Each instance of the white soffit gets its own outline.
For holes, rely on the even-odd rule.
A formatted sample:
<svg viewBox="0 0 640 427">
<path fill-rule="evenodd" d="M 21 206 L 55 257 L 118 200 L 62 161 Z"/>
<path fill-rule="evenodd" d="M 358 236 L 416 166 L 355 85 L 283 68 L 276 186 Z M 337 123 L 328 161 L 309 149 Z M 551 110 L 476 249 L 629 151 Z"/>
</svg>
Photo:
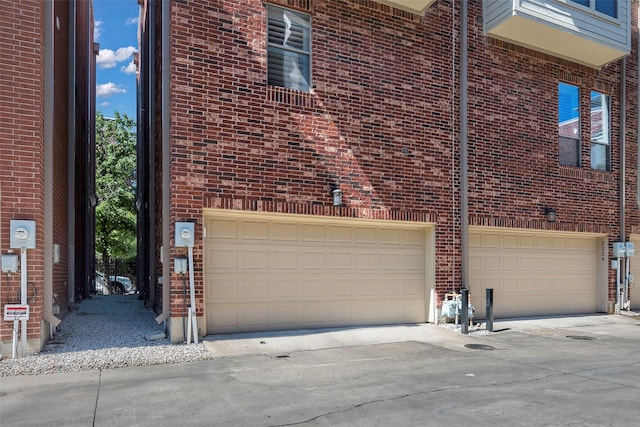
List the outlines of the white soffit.
<svg viewBox="0 0 640 427">
<path fill-rule="evenodd" d="M 422 15 L 426 12 L 425 11 L 437 0 L 379 0 L 380 3 L 388 4 L 388 5 L 417 14 Z"/>
</svg>

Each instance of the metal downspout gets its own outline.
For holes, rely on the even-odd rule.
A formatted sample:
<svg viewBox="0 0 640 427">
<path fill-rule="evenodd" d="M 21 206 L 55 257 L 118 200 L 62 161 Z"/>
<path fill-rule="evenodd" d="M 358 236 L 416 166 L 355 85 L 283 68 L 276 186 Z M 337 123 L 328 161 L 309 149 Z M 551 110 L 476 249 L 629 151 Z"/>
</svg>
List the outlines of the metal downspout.
<svg viewBox="0 0 640 427">
<path fill-rule="evenodd" d="M 52 263 L 53 253 L 53 127 L 54 105 L 54 10 L 55 2 L 44 2 L 44 40 L 45 44 L 44 63 L 44 121 L 43 125 L 44 141 L 44 221 L 43 240 L 44 264 L 43 268 L 44 276 L 44 319 L 50 324 L 52 329 L 58 326 L 62 321 L 52 314 L 53 296 L 53 267 Z"/>
<path fill-rule="evenodd" d="M 147 164 L 149 185 L 147 186 L 148 190 L 148 214 L 149 223 L 147 226 L 147 232 L 149 236 L 149 252 L 148 257 L 150 269 L 149 281 L 150 285 L 149 300 L 151 307 L 154 307 L 156 302 L 156 288 L 157 274 L 155 266 L 157 255 L 156 245 L 157 241 L 156 236 L 156 225 L 157 221 L 156 210 L 156 193 L 155 188 L 157 188 L 156 173 L 156 139 L 157 130 L 155 116 L 156 95 L 154 82 L 157 75 L 156 69 L 154 65 L 156 62 L 156 38 L 151 35 L 155 34 L 156 20 L 156 7 L 154 3 L 150 1 L 147 13 L 149 15 L 147 37 L 148 60 L 147 75 L 147 94 L 146 99 L 148 103 L 148 107 L 146 113 L 146 118 L 148 140 L 150 141 L 147 152 L 148 158 L 152 160 Z"/>
<path fill-rule="evenodd" d="M 638 89 L 637 96 L 636 98 L 638 103 L 637 108 L 637 121 L 636 130 L 637 148 L 637 152 L 640 153 L 640 129 L 638 129 L 640 126 L 640 67 L 638 67 L 637 75 Z M 636 192 L 636 204 L 640 207 L 640 173 L 637 173 Z M 640 41 L 639 39 L 637 50 L 636 62 L 640 61 Z M 640 171 L 640 155 L 637 155 L 637 171 Z M 640 16 L 640 5 L 638 8 L 638 16 Z M 640 23 L 639 25 L 639 31 L 640 29 Z"/>
<path fill-rule="evenodd" d="M 626 148 L 625 144 L 626 132 L 626 58 L 622 58 L 621 62 L 620 83 L 620 153 L 620 167 L 619 190 L 619 209 L 620 221 L 619 225 L 620 229 L 620 242 L 626 242 L 625 218 L 626 204 L 626 184 L 625 180 L 626 174 Z"/>
<path fill-rule="evenodd" d="M 626 58 L 622 58 L 620 62 L 620 122 L 619 127 L 620 137 L 620 157 L 619 161 L 620 165 L 619 176 L 619 242 L 626 242 L 625 218 L 626 204 L 626 187 L 625 183 L 626 169 L 626 163 L 625 159 L 626 155 L 625 139 L 626 123 L 626 81 Z M 616 279 L 616 313 L 620 314 L 622 308 L 624 303 L 623 298 L 627 299 L 626 286 L 626 280 L 620 281 L 620 279 Z M 618 266 L 618 277 L 623 278 L 627 277 L 626 262 L 620 262 Z M 621 293 L 623 286 L 625 291 Z"/>
<path fill-rule="evenodd" d="M 155 319 L 158 323 L 165 321 L 170 317 L 170 213 L 170 120 L 170 93 L 169 89 L 170 65 L 170 60 L 169 56 L 170 52 L 169 39 L 171 2 L 167 1 L 162 1 L 162 87 L 161 91 L 162 119 L 162 239 L 163 251 L 161 252 L 162 262 L 162 275 L 163 279 L 162 288 L 163 292 L 162 299 L 162 313 Z"/>
<path fill-rule="evenodd" d="M 468 196 L 468 132 L 467 128 L 468 124 L 468 20 L 468 8 L 467 1 L 461 1 L 460 54 L 460 191 L 461 251 L 461 272 L 462 288 L 468 288 L 468 277 L 469 249 L 468 241 L 469 229 Z"/>
<path fill-rule="evenodd" d="M 67 242 L 68 248 L 68 257 L 67 274 L 69 298 L 69 303 L 76 302 L 75 271 L 75 241 L 76 211 L 75 207 L 76 203 L 75 185 L 76 181 L 75 177 L 76 167 L 75 157 L 76 139 L 76 122 L 75 118 L 76 112 L 75 92 L 76 74 L 76 40 L 77 36 L 76 23 L 77 18 L 76 13 L 76 1 L 69 2 L 70 7 L 69 14 L 69 29 L 70 35 L 69 39 L 68 102 L 68 169 L 67 173 L 68 191 L 68 230 L 67 228 L 68 238 Z"/>
</svg>

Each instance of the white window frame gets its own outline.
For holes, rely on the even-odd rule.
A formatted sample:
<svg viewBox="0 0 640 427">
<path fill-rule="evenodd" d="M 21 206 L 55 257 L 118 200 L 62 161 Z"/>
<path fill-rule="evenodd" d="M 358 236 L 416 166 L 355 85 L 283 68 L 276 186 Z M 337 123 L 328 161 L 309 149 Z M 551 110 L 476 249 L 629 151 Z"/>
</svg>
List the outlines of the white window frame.
<svg viewBox="0 0 640 427">
<path fill-rule="evenodd" d="M 588 7 L 577 2 L 580 0 L 565 0 L 566 3 L 576 7 L 589 9 L 591 14 L 596 14 L 599 16 L 604 17 L 618 21 L 620 16 L 621 8 L 621 1 L 628 1 L 630 0 L 616 0 L 616 12 L 615 16 L 609 15 L 596 9 L 596 2 L 601 0 L 589 0 L 589 4 Z"/>
<path fill-rule="evenodd" d="M 311 68 L 311 18 L 310 14 L 294 10 L 271 4 L 266 4 L 267 16 L 267 80 L 268 84 L 306 92 L 310 92 L 312 71 Z M 270 41 L 272 14 L 281 12 L 283 17 L 282 22 L 285 29 L 282 43 L 275 43 Z M 285 61 L 289 61 L 289 72 L 283 71 L 281 81 L 275 81 L 272 77 L 272 67 L 275 65 L 270 57 L 270 52 L 277 52 L 282 54 L 283 58 L 283 69 L 286 67 Z M 302 48 L 298 48 L 287 43 L 287 39 L 292 35 L 291 29 L 293 26 L 297 26 L 302 32 Z M 300 64 L 306 69 L 300 70 Z M 302 57 L 302 64 L 298 61 Z M 306 68 L 304 66 L 306 60 Z"/>
<path fill-rule="evenodd" d="M 557 94 L 558 112 L 558 136 L 559 164 L 565 166 L 578 167 L 582 166 L 581 122 L 581 105 L 580 101 L 581 97 L 581 88 L 577 86 L 562 81 L 557 84 L 558 90 Z M 562 84 L 571 88 L 575 88 L 577 92 L 577 105 L 575 105 L 577 116 L 562 122 L 559 121 L 560 111 L 562 107 L 561 102 L 561 92 L 560 87 Z M 569 142 L 571 142 L 575 144 L 576 155 L 575 162 L 563 162 L 562 147 Z M 571 123 L 575 123 L 574 135 L 563 134 L 561 130 L 563 126 L 573 127 Z"/>
<path fill-rule="evenodd" d="M 610 133 L 611 129 L 610 122 L 611 124 L 610 95 L 597 91 L 591 91 L 590 104 L 590 116 L 591 126 L 590 130 L 591 134 L 590 140 L 591 144 L 590 148 L 591 168 L 596 170 L 611 171 L 611 137 Z M 594 164 L 594 147 L 605 147 L 605 164 L 604 168 Z M 594 108 L 593 101 L 594 95 L 600 97 L 599 108 Z M 601 130 L 596 134 L 594 130 L 601 121 Z M 597 114 L 600 112 L 596 110 L 600 110 L 601 117 L 598 121 Z"/>
</svg>

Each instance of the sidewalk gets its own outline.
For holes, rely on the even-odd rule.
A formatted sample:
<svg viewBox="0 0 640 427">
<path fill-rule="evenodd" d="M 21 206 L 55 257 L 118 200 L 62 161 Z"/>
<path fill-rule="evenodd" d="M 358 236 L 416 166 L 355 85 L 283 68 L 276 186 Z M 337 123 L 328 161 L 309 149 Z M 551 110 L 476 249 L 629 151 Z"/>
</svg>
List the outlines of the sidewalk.
<svg viewBox="0 0 640 427">
<path fill-rule="evenodd" d="M 622 316 L 600 315 L 558 318 L 500 321 L 495 323 L 496 334 L 480 336 L 463 336 L 436 325 L 428 325 L 348 329 L 313 333 L 265 334 L 231 337 L 207 337 L 207 346 L 219 355 L 213 360 L 188 363 L 90 371 L 52 375 L 0 378 L 0 424 L 16 426 L 50 425 L 81 426 L 137 425 L 142 426 L 275 426 L 288 425 L 419 426 L 470 425 L 477 426 L 638 425 L 637 402 L 640 398 L 640 321 Z"/>
</svg>

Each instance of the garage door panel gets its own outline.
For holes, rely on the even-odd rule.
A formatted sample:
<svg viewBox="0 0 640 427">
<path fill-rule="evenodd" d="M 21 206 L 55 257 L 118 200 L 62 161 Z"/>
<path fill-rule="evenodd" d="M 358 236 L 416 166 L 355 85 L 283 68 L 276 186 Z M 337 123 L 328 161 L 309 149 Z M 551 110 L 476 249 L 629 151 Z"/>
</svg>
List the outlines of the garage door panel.
<svg viewBox="0 0 640 427">
<path fill-rule="evenodd" d="M 402 285 L 401 288 L 403 290 L 402 295 L 415 297 L 416 299 L 420 299 L 424 293 L 424 284 L 423 277 L 417 275 L 417 277 L 401 280 Z"/>
<path fill-rule="evenodd" d="M 321 225 L 310 225 L 306 224 L 301 226 L 302 228 L 301 232 L 302 242 L 324 242 L 326 238 L 326 231 L 325 226 Z"/>
<path fill-rule="evenodd" d="M 381 303 L 377 301 L 364 301 L 359 304 L 358 310 L 353 311 L 353 317 L 349 320 L 355 324 L 367 324 L 372 319 L 380 317 L 379 311 L 379 307 Z M 384 320 L 381 319 L 380 323 L 384 323 Z"/>
<path fill-rule="evenodd" d="M 499 234 L 485 234 L 482 238 L 482 247 L 487 248 L 500 248 L 501 246 L 501 238 Z"/>
<path fill-rule="evenodd" d="M 358 253 L 354 254 L 355 260 L 355 265 L 357 270 L 377 270 L 377 254 L 374 252 L 370 252 L 368 253 Z"/>
<path fill-rule="evenodd" d="M 271 268 L 275 270 L 297 270 L 298 266 L 298 252 L 294 250 L 288 250 L 279 249 L 271 251 Z M 324 262 L 324 254 L 322 254 L 322 259 Z M 269 268 L 268 264 L 265 268 Z"/>
<path fill-rule="evenodd" d="M 315 250 L 311 251 L 301 251 L 301 262 L 300 266 L 302 271 L 323 270 L 326 268 L 326 255 L 324 251 L 320 250 Z M 298 264 L 297 255 L 298 253 L 294 252 L 289 255 L 292 264 L 291 269 L 296 269 Z"/>
<path fill-rule="evenodd" d="M 328 254 L 329 261 L 327 266 L 332 270 L 353 270 L 353 260 L 350 252 L 332 252 Z"/>
<path fill-rule="evenodd" d="M 269 237 L 269 230 L 268 223 L 264 222 L 244 221 L 246 222 L 241 223 L 242 235 L 243 240 L 267 240 Z"/>
<path fill-rule="evenodd" d="M 402 242 L 404 246 L 413 246 L 417 248 L 422 249 L 424 245 L 424 230 L 402 230 Z"/>
<path fill-rule="evenodd" d="M 522 273 L 529 273 L 535 271 L 535 258 L 532 254 L 528 256 L 524 256 L 518 257 L 518 270 Z"/>
<path fill-rule="evenodd" d="M 519 239 L 519 249 L 535 249 L 536 245 L 536 240 L 534 236 L 520 236 Z"/>
<path fill-rule="evenodd" d="M 379 243 L 385 245 L 398 245 L 402 243 L 402 236 L 400 230 L 392 229 L 388 229 L 382 228 L 378 229 L 379 237 Z"/>
<path fill-rule="evenodd" d="M 567 270 L 567 266 L 566 265 L 567 261 L 564 257 L 560 256 L 555 257 L 551 258 L 551 271 L 557 273 L 561 273 Z"/>
<path fill-rule="evenodd" d="M 541 315 L 592 312 L 596 311 L 598 266 L 597 238 L 526 233 L 520 235 L 516 231 L 495 232 L 472 232 L 474 242 L 482 241 L 482 246 L 470 247 L 471 300 L 476 308 L 476 315 L 483 318 L 485 309 L 485 289 L 490 288 L 494 289 L 494 308 L 496 317 L 504 317 L 522 315 Z"/>
<path fill-rule="evenodd" d="M 479 248 L 483 247 L 483 235 L 479 234 L 470 234 L 469 237 L 469 247 L 472 248 Z"/>
<path fill-rule="evenodd" d="M 229 220 L 223 220 L 219 221 L 211 221 L 207 229 L 209 233 L 212 238 L 223 239 L 230 239 L 235 240 L 238 236 L 238 225 L 237 221 Z"/>
<path fill-rule="evenodd" d="M 344 280 L 338 281 L 332 280 L 326 285 L 327 293 L 327 297 L 346 296 L 352 296 L 352 290 L 350 282 L 348 280 Z"/>
<path fill-rule="evenodd" d="M 343 226 L 327 226 L 329 233 L 328 241 L 331 243 L 352 243 L 353 238 L 352 235 L 353 230 L 349 227 Z"/>
<path fill-rule="evenodd" d="M 297 280 L 278 279 L 280 280 L 272 280 L 269 282 L 270 296 L 276 298 L 297 298 L 299 290 L 299 284 Z"/>
<path fill-rule="evenodd" d="M 230 308 L 223 306 L 207 305 L 207 322 L 212 323 L 217 325 L 218 330 L 226 332 L 237 330 L 238 321 L 236 308 Z"/>
<path fill-rule="evenodd" d="M 263 249 L 261 250 L 255 249 L 257 250 L 240 250 L 238 255 L 240 260 L 241 268 L 246 269 L 269 269 L 269 252 Z"/>
<path fill-rule="evenodd" d="M 207 268 L 216 269 L 235 269 L 238 267 L 237 256 L 237 252 L 235 248 L 231 248 L 224 250 L 219 250 L 215 249 L 211 250 L 207 250 Z"/>
<path fill-rule="evenodd" d="M 566 241 L 567 239 L 565 238 L 555 237 L 551 239 L 551 248 L 554 250 L 565 250 L 567 245 Z"/>
<path fill-rule="evenodd" d="M 238 279 L 240 283 L 238 287 L 239 291 L 237 298 L 239 300 L 254 299 L 258 299 L 269 298 L 269 284 L 267 280 L 263 277 L 256 277 L 252 280 L 247 280 L 246 276 L 242 276 Z"/>
<path fill-rule="evenodd" d="M 299 283 L 301 297 L 305 298 L 316 297 L 321 297 L 326 295 L 326 291 L 325 286 L 326 286 L 325 281 L 321 279 L 316 279 L 306 278 Z"/>
<path fill-rule="evenodd" d="M 504 248 L 518 248 L 518 245 L 519 241 L 518 236 L 504 235 L 502 237 L 501 247 Z"/>
<path fill-rule="evenodd" d="M 550 292 L 551 288 L 551 284 L 549 280 L 546 278 L 538 278 L 534 280 L 533 287 L 534 292 L 539 293 L 546 293 Z"/>
<path fill-rule="evenodd" d="M 535 270 L 539 272 L 545 272 L 551 270 L 551 261 L 549 257 L 540 255 L 542 256 L 535 257 Z"/>
<path fill-rule="evenodd" d="M 364 324 L 426 321 L 425 287 L 425 229 L 413 229 L 332 224 L 316 224 L 275 220 L 268 221 L 224 220 L 226 229 L 234 229 L 229 223 L 235 223 L 235 232 L 209 233 L 205 241 L 206 261 L 205 272 L 207 319 L 207 333 Z M 206 222 L 212 227 L 216 220 Z"/>
<path fill-rule="evenodd" d="M 240 284 L 238 279 L 234 277 L 227 277 L 223 279 L 219 279 L 207 284 L 211 291 L 216 293 L 221 299 L 225 299 L 236 298 L 238 295 L 238 289 L 240 288 Z"/>
<path fill-rule="evenodd" d="M 492 255 L 488 255 L 483 258 L 482 267 L 483 265 L 483 270 L 490 271 L 500 271 L 502 270 L 501 265 L 502 264 L 500 256 Z"/>
<path fill-rule="evenodd" d="M 376 229 L 374 228 L 356 227 L 354 230 L 355 239 L 355 243 L 362 244 L 375 244 L 377 239 L 376 236 Z"/>
<path fill-rule="evenodd" d="M 378 294 L 376 288 L 374 281 L 371 279 L 364 279 L 359 277 L 355 277 L 352 282 L 352 291 L 354 296 L 361 297 L 366 297 Z"/>
<path fill-rule="evenodd" d="M 409 254 L 403 255 L 402 264 L 402 269 L 407 272 L 416 272 L 416 271 L 420 272 L 424 271 L 425 267 L 425 260 L 424 253 L 416 253 L 414 254 Z"/>
<path fill-rule="evenodd" d="M 537 236 L 535 240 L 535 248 L 541 250 L 546 250 L 551 249 L 551 239 L 548 237 L 543 237 Z"/>
</svg>

